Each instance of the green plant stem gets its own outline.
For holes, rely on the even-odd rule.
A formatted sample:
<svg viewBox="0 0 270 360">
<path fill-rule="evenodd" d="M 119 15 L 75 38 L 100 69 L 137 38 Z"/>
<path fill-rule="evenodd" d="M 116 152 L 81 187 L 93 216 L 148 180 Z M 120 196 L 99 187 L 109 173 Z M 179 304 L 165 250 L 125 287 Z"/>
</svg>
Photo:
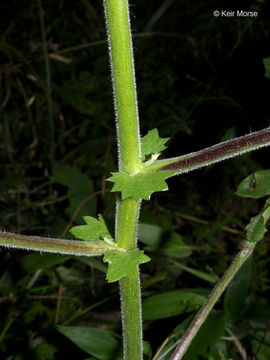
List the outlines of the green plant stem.
<svg viewBox="0 0 270 360">
<path fill-rule="evenodd" d="M 118 141 L 119 163 L 119 170 L 125 171 L 129 174 L 136 172 L 142 168 L 140 157 L 140 140 L 134 65 L 129 17 L 128 0 L 104 0 L 104 5 L 106 21 L 111 64 L 111 68 L 114 96 Z M 140 288 L 139 276 L 136 280 L 125 277 L 120 280 L 120 284 L 124 348 L 124 359 L 129 360 L 138 360 L 142 359 L 142 328 L 141 311 Z M 136 248 L 136 233 L 139 214 L 140 202 L 131 198 L 119 201 L 117 206 L 116 225 L 116 242 L 120 248 L 131 250 Z"/>
<path fill-rule="evenodd" d="M 104 0 L 104 4 L 107 27 L 113 85 L 117 128 L 118 135 L 119 165 L 120 169 L 129 173 L 135 172 L 142 167 L 140 160 L 140 144 L 139 129 L 136 90 L 132 46 L 129 18 L 128 0 Z"/>
<path fill-rule="evenodd" d="M 10 248 L 15 248 L 27 250 L 31 250 L 48 252 L 62 254 L 66 254 L 82 256 L 97 256 L 105 254 L 107 252 L 116 249 L 107 244 L 102 241 L 94 241 L 90 242 L 73 240 L 66 240 L 22 235 L 7 233 L 0 232 L 0 245 Z"/>
<path fill-rule="evenodd" d="M 117 244 L 120 248 L 131 250 L 136 248 L 136 236 L 138 219 L 139 215 L 140 205 L 140 201 L 136 201 L 132 198 L 127 198 L 127 199 L 119 201 L 117 208 L 116 234 L 116 238 Z"/>
<path fill-rule="evenodd" d="M 205 303 L 199 311 L 189 326 L 185 334 L 180 340 L 176 350 L 175 351 L 170 360 L 181 360 L 183 357 L 189 346 L 203 324 L 216 303 L 230 282 L 234 277 L 244 263 L 249 257 L 252 253 L 255 247 L 256 243 L 253 243 L 245 241 L 242 249 L 240 250 L 227 270 L 217 283 L 215 287 L 212 291 Z"/>
<path fill-rule="evenodd" d="M 127 277 L 123 277 L 120 281 L 121 306 L 122 320 L 123 333 L 124 353 L 124 359 L 133 360 L 138 360 L 143 359 L 142 329 L 141 308 L 141 294 L 140 283 L 139 279 L 131 279 Z"/>
<path fill-rule="evenodd" d="M 122 317 L 124 353 L 124 359 L 133 360 L 138 360 L 142 359 L 142 352 L 143 348 L 142 343 L 142 330 L 141 307 L 141 296 L 139 276 L 138 279 L 132 279 L 125 277 L 120 280 L 121 307 Z M 119 247 L 127 249 L 133 249 L 137 246 L 136 241 L 137 225 L 140 207 L 140 201 L 138 202 L 131 198 L 119 202 L 117 207 L 116 230 L 116 239 Z"/>
</svg>

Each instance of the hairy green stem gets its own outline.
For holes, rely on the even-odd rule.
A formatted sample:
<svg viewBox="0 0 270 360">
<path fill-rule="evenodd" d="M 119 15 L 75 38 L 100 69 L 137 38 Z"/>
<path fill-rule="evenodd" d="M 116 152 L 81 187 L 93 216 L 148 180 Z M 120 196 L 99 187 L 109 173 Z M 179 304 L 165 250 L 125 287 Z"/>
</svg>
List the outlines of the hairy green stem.
<svg viewBox="0 0 270 360">
<path fill-rule="evenodd" d="M 136 248 L 136 236 L 138 219 L 139 215 L 140 205 L 140 201 L 136 201 L 132 198 L 127 198 L 127 199 L 119 201 L 117 208 L 116 234 L 116 238 L 117 244 L 120 248 L 122 248 L 130 250 Z"/>
<path fill-rule="evenodd" d="M 142 352 L 143 348 L 142 343 L 142 329 L 141 306 L 141 294 L 139 276 L 138 279 L 131 279 L 127 277 L 121 279 L 120 282 L 121 306 L 123 335 L 124 353 L 124 359 L 131 360 L 138 360 L 142 359 Z M 140 207 L 140 201 L 136 201 L 131 198 L 119 202 L 117 207 L 116 228 L 116 240 L 119 247 L 131 250 L 137 247 L 136 241 L 137 225 Z"/>
<path fill-rule="evenodd" d="M 110 55 L 116 116 L 116 120 L 118 136 L 119 165 L 120 169 L 129 173 L 133 173 L 142 167 L 140 160 L 140 145 L 137 100 L 133 59 L 131 35 L 130 31 L 128 1 L 126 0 L 104 0 L 104 4 Z"/>
<path fill-rule="evenodd" d="M 119 164 L 119 170 L 125 171 L 129 174 L 135 173 L 142 168 L 140 157 L 140 140 L 134 65 L 129 17 L 128 0 L 104 0 L 104 5 L 107 28 L 114 96 L 118 142 Z M 139 276 L 136 280 L 125 277 L 120 280 L 120 284 L 122 316 L 124 347 L 124 359 L 129 360 L 138 360 L 142 359 L 142 331 L 140 287 Z M 140 204 L 140 201 L 136 201 L 129 197 L 128 199 L 119 201 L 117 206 L 116 223 L 116 241 L 119 247 L 126 249 L 131 250 L 136 248 L 136 235 Z"/>
<path fill-rule="evenodd" d="M 247 135 L 223 142 L 202 150 L 178 157 L 174 158 L 157 161 L 150 165 L 144 168 L 144 171 L 150 172 L 155 171 L 172 170 L 175 172 L 173 176 L 179 174 L 184 173 L 228 159 L 232 158 L 257 149 L 270 145 L 270 127 L 265 129 L 251 133 Z"/>
<path fill-rule="evenodd" d="M 9 248 L 15 248 L 27 250 L 33 250 L 43 252 L 48 252 L 62 254 L 66 254 L 82 256 L 97 256 L 105 254 L 107 252 L 116 249 L 103 241 L 94 241 L 90 242 L 73 240 L 67 240 L 41 237 L 21 235 L 9 233 L 0 232 L 0 245 Z"/>
<path fill-rule="evenodd" d="M 143 359 L 142 332 L 142 328 L 141 309 L 141 294 L 140 283 L 139 279 L 131 279 L 127 277 L 123 277 L 120 281 L 121 307 L 122 319 L 123 334 L 124 352 L 124 359 L 133 360 L 138 360 Z"/>
<path fill-rule="evenodd" d="M 244 263 L 249 257 L 252 253 L 255 247 L 256 243 L 246 242 L 244 244 L 242 249 L 240 250 L 227 270 L 217 283 L 215 287 L 212 291 L 205 303 L 199 311 L 189 326 L 185 334 L 180 340 L 176 350 L 175 351 L 170 360 L 181 360 L 188 348 L 194 338 L 198 332 L 200 328 L 207 318 L 210 312 L 230 282 L 234 277 Z"/>
</svg>

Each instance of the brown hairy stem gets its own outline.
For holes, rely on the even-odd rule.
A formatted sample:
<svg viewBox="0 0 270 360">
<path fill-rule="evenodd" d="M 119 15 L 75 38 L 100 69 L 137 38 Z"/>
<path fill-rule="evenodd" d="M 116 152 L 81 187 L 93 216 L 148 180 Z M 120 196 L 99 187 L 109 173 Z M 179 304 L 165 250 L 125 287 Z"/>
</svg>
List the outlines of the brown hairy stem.
<svg viewBox="0 0 270 360">
<path fill-rule="evenodd" d="M 145 171 L 155 171 L 171 170 L 176 171 L 174 175 L 187 172 L 205 166 L 240 155 L 247 152 L 258 149 L 262 147 L 270 145 L 270 126 L 268 128 L 240 137 L 214 145 L 214 146 L 206 148 L 202 150 L 178 157 L 174 158 L 157 161 L 145 168 Z"/>
</svg>

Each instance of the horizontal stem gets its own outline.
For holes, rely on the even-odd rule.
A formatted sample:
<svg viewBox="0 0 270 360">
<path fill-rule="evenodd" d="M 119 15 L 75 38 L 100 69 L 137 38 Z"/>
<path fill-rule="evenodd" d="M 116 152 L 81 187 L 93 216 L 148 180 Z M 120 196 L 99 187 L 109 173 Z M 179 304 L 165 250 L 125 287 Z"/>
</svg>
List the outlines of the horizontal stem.
<svg viewBox="0 0 270 360">
<path fill-rule="evenodd" d="M 192 341 L 207 318 L 210 312 L 228 285 L 234 277 L 244 263 L 249 257 L 252 253 L 255 247 L 256 243 L 252 243 L 246 241 L 242 249 L 240 250 L 227 270 L 217 283 L 215 287 L 212 291 L 205 303 L 199 311 L 189 326 L 186 332 L 179 342 L 177 348 L 172 356 L 170 360 L 181 360 L 188 348 Z"/>
<path fill-rule="evenodd" d="M 104 254 L 109 251 L 111 251 L 115 248 L 107 244 L 102 241 L 95 241 L 91 242 L 72 240 L 66 240 L 22 235 L 0 232 L 0 246 L 4 246 L 10 248 L 15 248 L 27 250 L 32 250 L 44 252 L 49 252 L 53 253 L 73 255 L 84 256 L 99 256 Z"/>
<path fill-rule="evenodd" d="M 262 147 L 270 145 L 270 127 L 262 130 L 240 137 L 214 145 L 214 146 L 206 148 L 202 150 L 178 157 L 157 161 L 150 165 L 145 167 L 144 171 L 167 170 L 172 170 L 176 172 L 172 176 L 183 173 L 216 163 L 217 162 L 241 155 L 247 152 L 258 149 Z"/>
</svg>

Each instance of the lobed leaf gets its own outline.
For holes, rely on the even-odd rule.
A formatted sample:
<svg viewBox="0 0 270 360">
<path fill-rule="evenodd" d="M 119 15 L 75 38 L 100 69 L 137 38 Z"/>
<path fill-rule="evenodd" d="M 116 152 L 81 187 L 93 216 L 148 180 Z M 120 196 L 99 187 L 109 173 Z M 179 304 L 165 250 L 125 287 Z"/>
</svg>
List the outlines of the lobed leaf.
<svg viewBox="0 0 270 360">
<path fill-rule="evenodd" d="M 87 225 L 82 225 L 73 227 L 70 231 L 75 237 L 86 241 L 94 241 L 98 240 L 103 239 L 106 237 L 111 239 L 111 236 L 108 230 L 102 215 L 99 215 L 99 219 L 97 219 L 93 217 L 87 216 L 83 217 Z"/>
<path fill-rule="evenodd" d="M 142 161 L 145 161 L 149 156 L 160 153 L 161 152 L 166 148 L 165 144 L 167 143 L 170 138 L 160 138 L 157 129 L 151 129 L 141 140 L 141 153 Z"/>
<path fill-rule="evenodd" d="M 126 276 L 134 279 L 138 278 L 138 265 L 150 261 L 150 258 L 141 251 L 137 249 L 131 250 L 124 252 L 117 251 L 107 253 L 104 257 L 104 262 L 108 262 L 109 264 L 108 268 L 107 277 L 108 282 L 114 282 L 119 280 L 123 277 Z"/>
<path fill-rule="evenodd" d="M 114 182 L 113 192 L 120 191 L 122 195 L 122 200 L 131 197 L 137 201 L 141 199 L 149 200 L 152 193 L 158 191 L 163 191 L 168 189 L 167 183 L 164 180 L 173 175 L 173 171 L 167 170 L 169 171 L 153 172 L 149 172 L 147 173 L 143 172 L 139 172 L 135 174 L 131 175 L 121 171 L 121 172 L 112 173 L 112 177 L 109 178 L 108 181 Z"/>
</svg>

